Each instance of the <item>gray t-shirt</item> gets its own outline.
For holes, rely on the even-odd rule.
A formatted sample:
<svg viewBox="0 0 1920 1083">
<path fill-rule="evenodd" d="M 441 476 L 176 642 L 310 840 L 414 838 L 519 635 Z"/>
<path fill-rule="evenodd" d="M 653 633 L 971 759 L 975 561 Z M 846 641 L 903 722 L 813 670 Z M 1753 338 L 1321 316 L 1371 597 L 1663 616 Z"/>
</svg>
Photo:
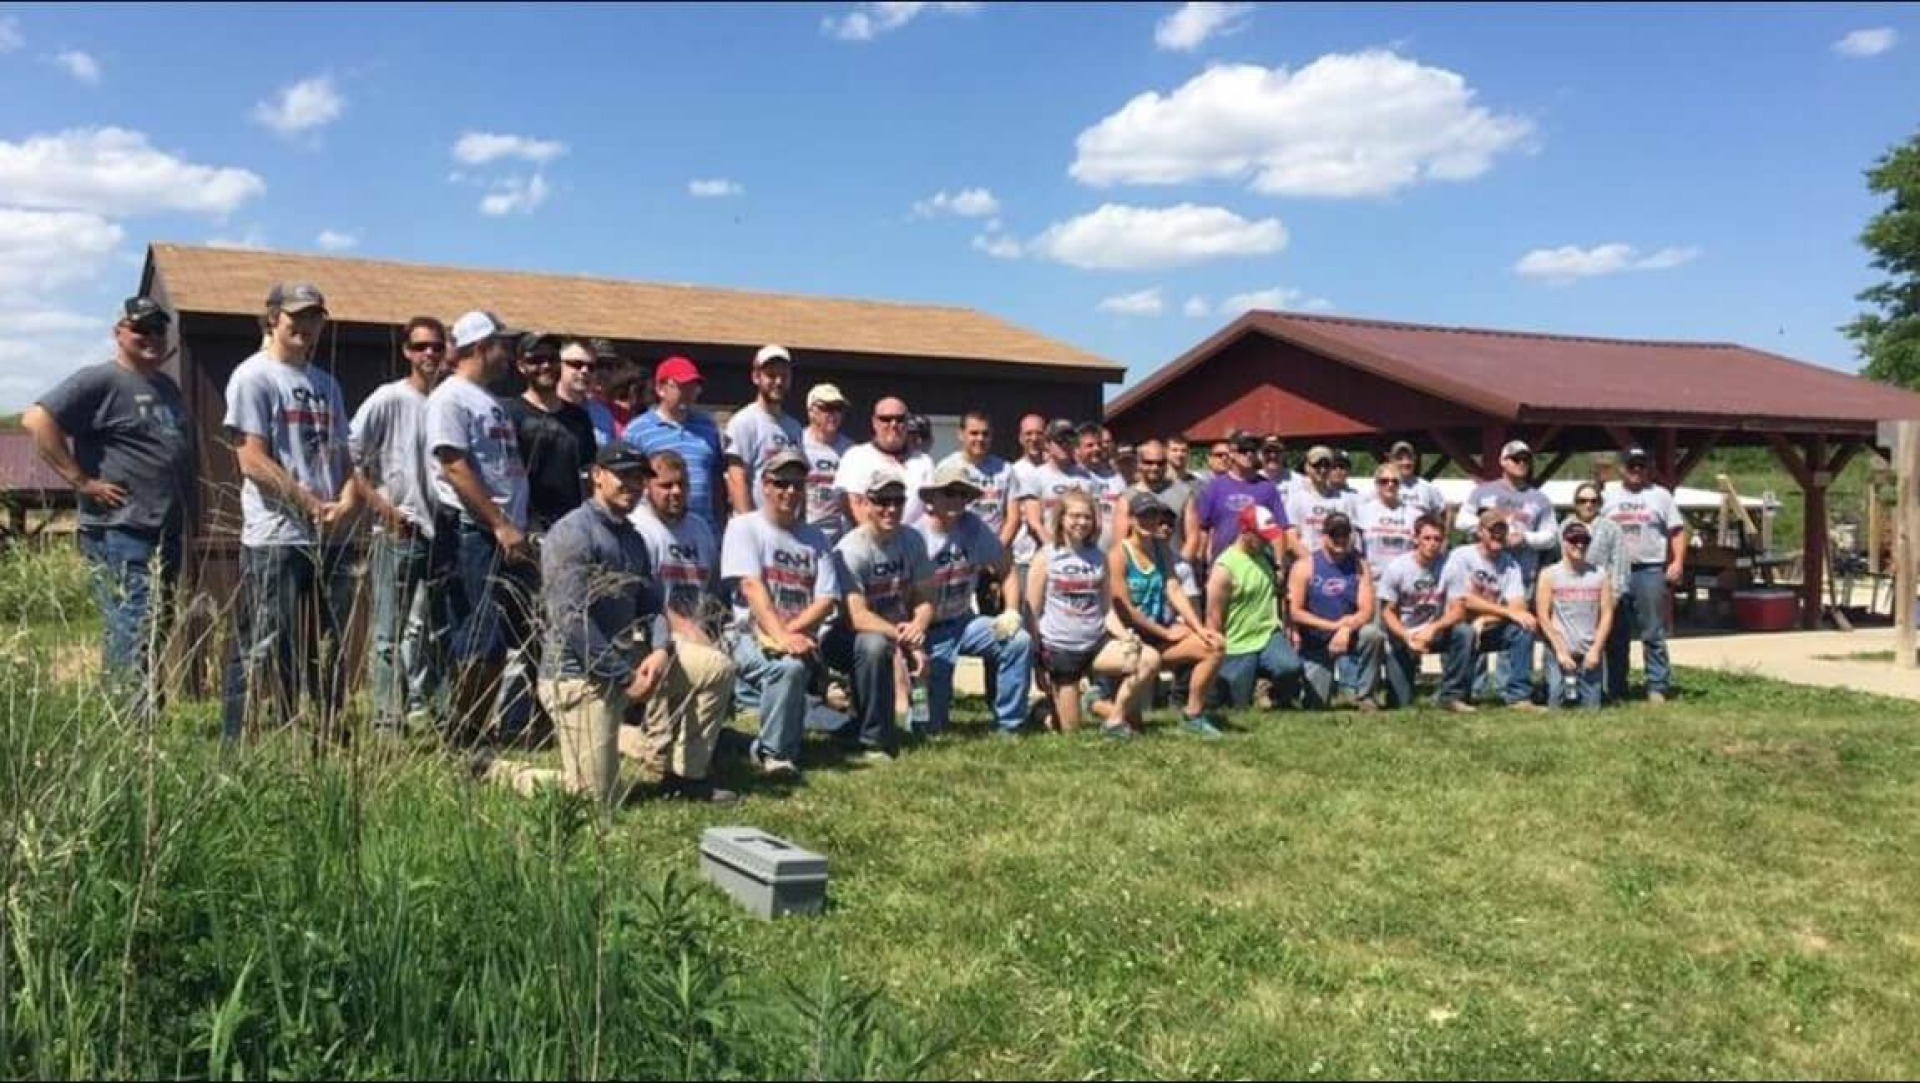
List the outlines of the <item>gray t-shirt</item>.
<svg viewBox="0 0 1920 1083">
<path fill-rule="evenodd" d="M 435 506 L 428 477 L 425 425 L 427 397 L 406 379 L 401 379 L 378 387 L 362 404 L 350 424 L 349 446 L 353 463 L 375 482 L 377 491 L 423 536 L 432 537 Z M 376 518 L 372 528 L 375 533 L 385 532 L 384 522 Z"/>
<path fill-rule="evenodd" d="M 1100 551 L 1092 546 L 1078 548 L 1049 546 L 1036 556 L 1037 561 L 1045 560 L 1046 574 L 1045 594 L 1038 627 L 1043 644 L 1050 649 L 1072 652 L 1091 650 L 1105 634 L 1105 617 L 1110 604 L 1107 563 Z"/>
<path fill-rule="evenodd" d="M 791 448 L 800 449 L 803 441 L 802 425 L 795 419 L 783 414 L 776 418 L 768 413 L 757 400 L 731 416 L 723 435 L 723 453 L 728 465 L 738 462 L 747 468 L 747 486 L 753 508 L 761 508 L 764 498 L 759 478 L 764 464 L 779 452 Z"/>
<path fill-rule="evenodd" d="M 1525 587 L 1518 562 L 1509 550 L 1500 551 L 1493 560 L 1488 560 L 1475 543 L 1456 547 L 1448 557 L 1442 579 L 1448 602 L 1471 595 L 1498 606 L 1507 607 L 1513 603 L 1525 601 Z"/>
<path fill-rule="evenodd" d="M 525 467 L 519 452 L 515 426 L 505 407 L 486 390 L 456 374 L 444 380 L 427 400 L 426 437 L 434 495 L 441 506 L 456 509 L 464 522 L 473 519 L 446 477 L 438 452 L 448 448 L 465 454 L 491 499 L 513 525 L 525 529 L 530 493 Z"/>
<path fill-rule="evenodd" d="M 1099 500 L 1101 533 L 1097 544 L 1103 551 L 1111 549 L 1116 539 L 1114 528 L 1120 506 L 1127 498 L 1129 487 L 1123 478 L 1116 472 L 1101 474 L 1088 470 L 1092 484 L 1089 490 Z"/>
<path fill-rule="evenodd" d="M 837 542 L 849 527 L 842 505 L 840 492 L 835 488 L 835 478 L 843 455 L 852 444 L 844 435 L 836 434 L 831 444 L 817 442 L 809 430 L 802 430 L 802 450 L 809 464 L 805 521 L 820 530 L 830 543 Z"/>
<path fill-rule="evenodd" d="M 1078 490 L 1098 497 L 1100 482 L 1083 468 L 1074 463 L 1063 470 L 1049 462 L 1036 470 L 1035 475 L 1036 486 L 1033 492 L 1041 503 L 1042 521 L 1049 533 L 1049 539 L 1042 539 L 1049 544 L 1063 498 L 1068 491 Z M 1103 532 L 1107 525 L 1102 521 Z"/>
<path fill-rule="evenodd" d="M 275 461 L 300 485 L 327 503 L 337 499 L 350 475 L 348 420 L 337 381 L 315 365 L 290 365 L 261 352 L 241 363 L 227 383 L 225 427 L 236 437 L 255 436 L 265 439 Z M 317 526 L 301 507 L 265 493 L 250 478 L 242 483 L 242 545 L 252 547 L 307 545 L 318 541 Z"/>
<path fill-rule="evenodd" d="M 1483 511 L 1493 509 L 1503 513 L 1509 524 L 1509 551 L 1518 562 L 1524 583 L 1532 583 L 1535 579 L 1542 551 L 1558 546 L 1558 521 L 1551 500 L 1535 485 L 1520 491 L 1503 479 L 1499 481 L 1482 483 L 1472 491 L 1456 519 L 1456 526 L 1471 531 Z"/>
<path fill-rule="evenodd" d="M 1608 487 L 1603 498 L 1603 514 L 1621 528 L 1628 559 L 1631 564 L 1667 564 L 1670 559 L 1670 539 L 1673 531 L 1684 525 L 1670 491 L 1661 486 L 1650 485 L 1637 492 L 1629 492 L 1623 487 Z"/>
<path fill-rule="evenodd" d="M 1396 559 L 1414 550 L 1414 523 L 1422 512 L 1403 501 L 1398 507 L 1389 508 L 1381 501 L 1370 499 L 1360 504 L 1353 518 L 1354 526 L 1361 536 L 1368 564 L 1377 576 Z"/>
<path fill-rule="evenodd" d="M 1418 511 L 1439 517 L 1444 515 L 1447 500 L 1440 488 L 1433 482 L 1424 478 L 1417 478 L 1410 482 L 1403 479 L 1400 494 L 1403 504 L 1413 507 Z"/>
<path fill-rule="evenodd" d="M 998 566 L 1006 554 L 997 537 L 978 516 L 964 512 L 955 522 L 952 531 L 942 533 L 930 515 L 914 527 L 922 537 L 932 570 L 931 587 L 935 622 L 957 620 L 974 613 L 975 589 L 982 571 Z"/>
<path fill-rule="evenodd" d="M 723 587 L 733 592 L 735 629 L 748 633 L 755 627 L 751 612 L 737 586 L 742 579 L 758 579 L 766 589 L 772 605 L 783 621 L 791 621 L 821 597 L 839 598 L 841 593 L 831 548 L 817 529 L 800 523 L 790 531 L 779 526 L 764 511 L 730 518 L 722 541 L 720 571 Z"/>
<path fill-rule="evenodd" d="M 1291 525 L 1298 529 L 1302 543 L 1311 551 L 1319 551 L 1323 528 L 1326 518 L 1335 512 L 1344 513 L 1358 527 L 1357 500 L 1352 492 L 1345 490 L 1338 490 L 1331 494 L 1322 494 L 1311 484 L 1304 483 L 1291 487 L 1286 498 L 1287 519 Z"/>
<path fill-rule="evenodd" d="M 664 595 L 666 610 L 698 622 L 707 616 L 706 601 L 717 596 L 718 549 L 711 529 L 704 520 L 689 513 L 671 525 L 659 517 L 647 502 L 641 500 L 628 518 L 645 542 Z"/>
<path fill-rule="evenodd" d="M 962 452 L 954 452 L 940 462 L 939 467 L 957 466 L 971 482 L 983 490 L 982 495 L 968 504 L 968 510 L 976 516 L 997 536 L 1002 529 L 1009 515 L 1014 514 L 1012 499 L 1014 480 L 1012 466 L 997 456 L 990 456 L 979 465 L 971 464 Z"/>
<path fill-rule="evenodd" d="M 928 562 L 925 540 L 916 529 L 898 529 L 884 541 L 877 539 L 870 528 L 860 528 L 849 533 L 835 546 L 834 557 L 842 595 L 861 594 L 874 615 L 895 624 L 910 620 L 917 583 L 923 592 L 933 570 Z"/>
<path fill-rule="evenodd" d="M 1153 490 L 1143 482 L 1135 486 L 1136 490 L 1151 492 L 1166 506 L 1173 512 L 1175 524 L 1174 545 L 1177 550 L 1184 535 L 1184 526 L 1186 509 L 1192 498 L 1192 489 L 1186 482 L 1170 481 L 1161 490 Z"/>
<path fill-rule="evenodd" d="M 82 498 L 77 516 L 82 527 L 115 527 L 172 533 L 184 530 L 194 507 L 199 473 L 195 440 L 178 384 L 164 372 L 142 375 L 114 361 L 81 368 L 37 401 L 71 438 L 74 458 L 86 475 L 123 487 L 127 501 L 118 508 L 108 508 Z"/>
<path fill-rule="evenodd" d="M 1040 469 L 1044 464 L 1037 464 L 1023 458 L 1011 464 L 1010 513 L 1024 518 L 1023 500 L 1040 498 Z M 1037 538 L 1023 525 L 1013 538 L 1012 555 L 1017 564 L 1029 563 L 1037 551 L 1045 544 L 1044 539 Z"/>
<path fill-rule="evenodd" d="M 1421 563 L 1416 553 L 1409 552 L 1391 561 L 1379 575 L 1376 590 L 1382 605 L 1392 608 L 1408 632 L 1415 632 L 1439 619 L 1449 603 L 1444 582 L 1446 558 L 1442 557 L 1429 566 Z"/>
<path fill-rule="evenodd" d="M 1598 628 L 1602 607 L 1602 593 L 1606 578 L 1606 571 L 1588 563 L 1583 571 L 1575 572 L 1570 563 L 1563 561 L 1547 568 L 1541 574 L 1553 587 L 1553 623 L 1577 661 L 1592 647 Z"/>
</svg>

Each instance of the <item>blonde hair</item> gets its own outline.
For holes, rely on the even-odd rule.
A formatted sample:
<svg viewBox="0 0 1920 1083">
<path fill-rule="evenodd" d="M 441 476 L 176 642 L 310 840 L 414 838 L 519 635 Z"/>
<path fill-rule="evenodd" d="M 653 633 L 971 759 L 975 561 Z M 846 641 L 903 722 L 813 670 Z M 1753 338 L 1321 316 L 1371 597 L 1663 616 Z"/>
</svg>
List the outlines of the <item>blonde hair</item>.
<svg viewBox="0 0 1920 1083">
<path fill-rule="evenodd" d="M 1098 502 L 1083 490 L 1073 489 L 1062 495 L 1061 502 L 1053 523 L 1053 534 L 1052 543 L 1055 548 L 1067 548 L 1069 544 L 1066 537 L 1065 522 L 1068 508 L 1075 505 L 1084 506 L 1093 518 L 1092 538 L 1098 539 L 1100 531 L 1100 510 Z"/>
</svg>

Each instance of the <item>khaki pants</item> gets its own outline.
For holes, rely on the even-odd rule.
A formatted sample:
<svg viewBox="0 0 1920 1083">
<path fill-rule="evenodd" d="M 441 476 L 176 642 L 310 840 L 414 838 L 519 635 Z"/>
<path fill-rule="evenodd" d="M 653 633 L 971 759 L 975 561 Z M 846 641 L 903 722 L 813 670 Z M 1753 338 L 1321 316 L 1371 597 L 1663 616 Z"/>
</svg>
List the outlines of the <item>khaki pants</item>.
<svg viewBox="0 0 1920 1083">
<path fill-rule="evenodd" d="M 644 727 L 623 727 L 619 740 L 620 753 L 685 779 L 705 780 L 720 730 L 727 720 L 736 670 L 733 661 L 716 649 L 682 640 L 676 645 L 675 659 L 644 707 Z"/>
<path fill-rule="evenodd" d="M 554 722 L 561 759 L 560 770 L 536 768 L 504 761 L 496 762 L 488 773 L 488 781 L 502 783 L 527 796 L 543 786 L 558 784 L 572 792 L 595 795 L 603 802 L 616 805 L 624 795 L 617 792 L 619 761 L 618 736 L 627 701 L 624 683 L 597 689 L 586 680 L 541 680 L 538 685 L 541 700 Z"/>
</svg>

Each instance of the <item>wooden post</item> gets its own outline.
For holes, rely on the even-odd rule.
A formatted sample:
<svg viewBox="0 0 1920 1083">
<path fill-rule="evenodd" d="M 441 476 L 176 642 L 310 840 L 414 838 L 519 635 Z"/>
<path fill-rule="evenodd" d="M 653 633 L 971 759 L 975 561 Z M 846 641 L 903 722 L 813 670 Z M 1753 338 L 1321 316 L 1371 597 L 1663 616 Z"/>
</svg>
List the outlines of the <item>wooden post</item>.
<svg viewBox="0 0 1920 1083">
<path fill-rule="evenodd" d="M 1867 532 L 1866 543 L 1868 573 L 1874 575 L 1880 574 L 1887 569 L 1882 569 L 1880 556 L 1884 537 L 1879 481 L 1875 478 L 1869 478 L 1866 489 Z"/>
<path fill-rule="evenodd" d="M 1823 609 L 1823 590 L 1828 558 L 1828 514 L 1827 495 L 1832 476 L 1823 470 L 1827 459 L 1825 437 L 1817 434 L 1809 438 L 1807 445 L 1807 460 L 1811 483 L 1805 492 L 1803 534 L 1803 602 L 1802 625 L 1805 630 L 1817 630 Z"/>
<path fill-rule="evenodd" d="M 1920 576 L 1920 512 L 1920 435 L 1920 421 L 1903 421 L 1897 425 L 1895 476 L 1898 487 L 1897 521 L 1894 555 L 1894 576 L 1896 636 L 1896 664 L 1903 669 L 1920 669 L 1920 658 L 1916 654 L 1915 606 L 1916 578 Z"/>
</svg>

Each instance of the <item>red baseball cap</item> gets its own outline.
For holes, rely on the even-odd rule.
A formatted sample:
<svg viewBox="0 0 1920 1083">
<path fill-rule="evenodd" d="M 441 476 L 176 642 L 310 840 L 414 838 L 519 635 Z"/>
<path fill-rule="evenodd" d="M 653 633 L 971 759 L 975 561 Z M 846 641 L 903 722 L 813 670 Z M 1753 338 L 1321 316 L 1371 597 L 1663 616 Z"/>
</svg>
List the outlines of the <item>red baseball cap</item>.
<svg viewBox="0 0 1920 1083">
<path fill-rule="evenodd" d="M 1256 533 L 1264 540 L 1271 542 L 1281 540 L 1285 533 L 1283 528 L 1277 523 L 1272 514 L 1267 508 L 1256 504 L 1243 508 L 1239 515 L 1239 530 L 1241 534 Z"/>
<path fill-rule="evenodd" d="M 655 383 L 671 381 L 676 384 L 684 384 L 696 382 L 703 382 L 703 378 L 694 363 L 685 357 L 676 356 L 665 359 L 657 366 L 654 377 Z"/>
</svg>

